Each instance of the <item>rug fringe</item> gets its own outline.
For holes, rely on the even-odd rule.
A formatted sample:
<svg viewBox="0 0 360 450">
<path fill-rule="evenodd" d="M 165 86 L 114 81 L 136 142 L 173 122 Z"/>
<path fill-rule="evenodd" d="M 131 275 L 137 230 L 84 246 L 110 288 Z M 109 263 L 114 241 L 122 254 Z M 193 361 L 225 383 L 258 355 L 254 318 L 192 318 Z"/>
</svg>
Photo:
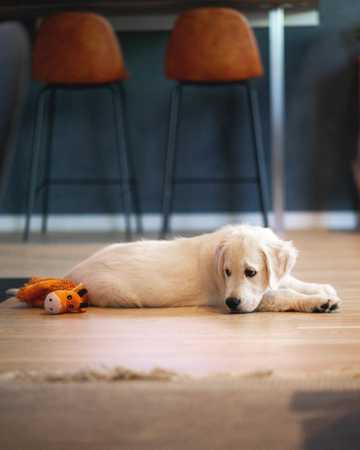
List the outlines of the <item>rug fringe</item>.
<svg viewBox="0 0 360 450">
<path fill-rule="evenodd" d="M 135 371 L 127 368 L 117 366 L 112 368 L 91 368 L 68 372 L 66 371 L 15 371 L 0 373 L 0 382 L 8 381 L 35 382 L 33 383 L 42 382 L 60 383 L 79 382 L 92 382 L 97 381 L 110 382 L 135 380 L 154 381 L 166 381 L 173 380 L 178 374 L 160 368 L 156 368 L 148 372 Z"/>
</svg>

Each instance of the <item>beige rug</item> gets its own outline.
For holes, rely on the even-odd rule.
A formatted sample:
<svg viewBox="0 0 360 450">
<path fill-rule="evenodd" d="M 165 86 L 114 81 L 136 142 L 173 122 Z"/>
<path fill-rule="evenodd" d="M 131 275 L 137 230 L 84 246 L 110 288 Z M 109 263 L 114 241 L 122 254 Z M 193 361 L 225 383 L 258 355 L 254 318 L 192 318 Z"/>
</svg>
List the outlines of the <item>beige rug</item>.
<svg viewBox="0 0 360 450">
<path fill-rule="evenodd" d="M 358 449 L 360 440 L 360 372 L 357 364 L 359 357 L 353 349 L 357 341 L 345 326 L 338 343 L 334 341 L 341 323 L 358 317 L 359 313 L 329 316 L 320 321 L 318 315 L 274 315 L 222 316 L 209 309 L 191 308 L 164 310 L 104 310 L 93 308 L 87 314 L 58 317 L 45 316 L 40 310 L 30 310 L 12 300 L 0 304 L 0 450 L 113 450 L 206 450 L 307 450 Z M 315 341 L 312 327 L 322 326 L 320 339 Z M 349 353 L 347 348 L 349 341 L 353 348 Z M 216 375 L 217 371 L 234 375 Z M 331 351 L 335 344 L 337 353 Z"/>
<path fill-rule="evenodd" d="M 277 383 L 272 381 L 243 379 L 221 380 L 207 380 L 199 381 L 141 381 L 57 383 L 0 382 L 0 449 L 5 450 L 63 450 L 68 449 L 87 450 L 112 449 L 141 450 L 210 450 L 296 450 L 300 449 L 315 450 L 358 450 L 360 440 L 360 403 L 359 384 L 355 382 L 337 383 Z"/>
</svg>

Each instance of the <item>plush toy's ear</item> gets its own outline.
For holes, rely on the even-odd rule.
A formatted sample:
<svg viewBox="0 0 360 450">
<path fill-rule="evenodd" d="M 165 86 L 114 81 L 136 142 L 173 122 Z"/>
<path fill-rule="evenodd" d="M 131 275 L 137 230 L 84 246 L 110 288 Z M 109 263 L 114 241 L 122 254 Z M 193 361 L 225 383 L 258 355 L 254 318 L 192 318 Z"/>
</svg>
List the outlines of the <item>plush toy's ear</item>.
<svg viewBox="0 0 360 450">
<path fill-rule="evenodd" d="M 78 293 L 79 297 L 83 297 L 83 296 L 87 295 L 88 291 L 84 288 L 83 288 L 79 290 Z"/>
<path fill-rule="evenodd" d="M 84 285 L 81 283 L 74 288 L 75 291 L 75 293 L 76 291 L 80 298 L 83 297 L 88 294 L 88 292 Z"/>
<path fill-rule="evenodd" d="M 221 241 L 217 246 L 215 252 L 215 265 L 217 273 L 221 276 L 223 276 L 224 270 L 225 249 L 225 241 Z"/>
<path fill-rule="evenodd" d="M 278 286 L 281 279 L 290 273 L 295 264 L 298 253 L 291 241 L 280 241 L 268 242 L 263 247 L 263 251 L 265 255 L 266 263 L 268 274 L 268 282 L 270 289 L 277 289 Z"/>
</svg>

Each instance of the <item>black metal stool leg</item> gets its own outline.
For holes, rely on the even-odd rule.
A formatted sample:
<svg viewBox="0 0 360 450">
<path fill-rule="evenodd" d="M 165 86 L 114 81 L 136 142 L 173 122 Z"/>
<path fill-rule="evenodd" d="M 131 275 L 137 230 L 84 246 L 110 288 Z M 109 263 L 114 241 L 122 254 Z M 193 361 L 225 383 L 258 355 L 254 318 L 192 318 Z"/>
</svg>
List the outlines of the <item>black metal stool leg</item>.
<svg viewBox="0 0 360 450">
<path fill-rule="evenodd" d="M 45 182 L 43 198 L 42 223 L 41 230 L 42 234 L 46 234 L 48 227 L 48 221 L 49 199 L 50 192 L 49 181 L 51 175 L 52 155 L 52 141 L 54 122 L 55 112 L 55 108 L 56 88 L 49 88 L 49 97 L 47 107 L 48 116 L 47 129 L 46 153 L 45 156 L 45 174 L 44 176 Z"/>
<path fill-rule="evenodd" d="M 111 85 L 113 107 L 116 132 L 116 144 L 118 151 L 121 175 L 121 186 L 123 199 L 126 230 L 126 240 L 132 240 L 131 221 L 130 213 L 131 211 L 131 200 L 130 185 L 129 168 L 127 156 L 127 152 L 124 123 L 122 97 L 116 85 Z"/>
<path fill-rule="evenodd" d="M 176 149 L 177 133 L 179 113 L 180 111 L 181 85 L 177 85 L 172 91 L 170 105 L 170 113 L 167 146 L 165 160 L 165 169 L 163 190 L 162 209 L 162 227 L 160 235 L 160 238 L 165 238 L 169 230 L 169 217 L 172 209 L 173 191 L 173 181 L 175 169 L 176 155 Z"/>
<path fill-rule="evenodd" d="M 32 144 L 31 166 L 30 168 L 28 186 L 28 194 L 25 226 L 23 236 L 23 240 L 27 242 L 29 239 L 30 232 L 31 218 L 35 202 L 38 177 L 39 159 L 42 140 L 42 131 L 44 119 L 44 108 L 47 92 L 46 90 L 42 90 L 39 95 L 37 101 L 37 107 L 36 118 L 33 131 Z"/>
<path fill-rule="evenodd" d="M 138 235 L 142 235 L 143 233 L 142 215 L 140 199 L 137 179 L 132 156 L 129 150 L 128 126 L 127 121 L 128 114 L 127 113 L 127 106 L 126 93 L 123 85 L 118 85 L 118 89 L 120 90 L 120 94 L 122 98 L 124 130 L 126 143 L 127 160 L 129 166 L 130 176 L 133 180 L 132 189 L 131 191 L 136 218 L 136 231 Z"/>
<path fill-rule="evenodd" d="M 136 215 L 136 231 L 138 235 L 142 235 L 143 233 L 142 213 L 140 199 L 137 181 L 135 177 L 134 181 L 132 189 L 133 189 L 134 206 Z M 134 166 L 132 162 L 132 158 L 130 158 L 129 161 L 131 172 L 131 174 L 134 174 Z"/>
<path fill-rule="evenodd" d="M 257 94 L 255 90 L 251 85 L 250 82 L 246 82 L 246 88 L 251 120 L 251 125 L 255 149 L 256 170 L 257 172 L 259 195 L 260 202 L 263 218 L 263 223 L 266 228 L 269 225 L 268 218 L 268 186 L 265 162 L 262 139 L 261 121 L 259 112 Z"/>
</svg>

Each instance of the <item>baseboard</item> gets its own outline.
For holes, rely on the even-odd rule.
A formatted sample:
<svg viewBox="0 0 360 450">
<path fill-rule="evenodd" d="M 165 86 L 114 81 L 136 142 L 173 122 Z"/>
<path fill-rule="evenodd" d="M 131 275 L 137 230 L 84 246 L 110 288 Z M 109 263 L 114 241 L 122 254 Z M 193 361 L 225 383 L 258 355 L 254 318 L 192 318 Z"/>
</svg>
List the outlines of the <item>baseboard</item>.
<svg viewBox="0 0 360 450">
<path fill-rule="evenodd" d="M 353 211 L 335 211 L 317 212 L 299 211 L 299 212 L 285 212 L 285 228 L 289 230 L 318 228 L 335 229 L 355 229 L 358 225 L 358 214 Z M 85 214 L 73 215 L 49 215 L 49 230 L 60 232 L 108 232 L 124 229 L 124 220 L 122 215 Z M 174 214 L 171 223 L 173 232 L 190 231 L 202 231 L 211 230 L 230 223 L 245 223 L 261 225 L 262 219 L 260 213 L 238 213 L 234 214 L 216 213 L 190 214 Z M 0 232 L 22 232 L 24 225 L 25 215 L 1 215 L 0 220 Z M 161 223 L 161 214 L 144 214 L 143 219 L 144 230 L 151 232 L 158 231 Z M 32 231 L 40 231 L 41 221 L 41 215 L 34 215 L 31 223 Z M 270 223 L 273 223 L 273 217 L 270 213 Z"/>
</svg>

